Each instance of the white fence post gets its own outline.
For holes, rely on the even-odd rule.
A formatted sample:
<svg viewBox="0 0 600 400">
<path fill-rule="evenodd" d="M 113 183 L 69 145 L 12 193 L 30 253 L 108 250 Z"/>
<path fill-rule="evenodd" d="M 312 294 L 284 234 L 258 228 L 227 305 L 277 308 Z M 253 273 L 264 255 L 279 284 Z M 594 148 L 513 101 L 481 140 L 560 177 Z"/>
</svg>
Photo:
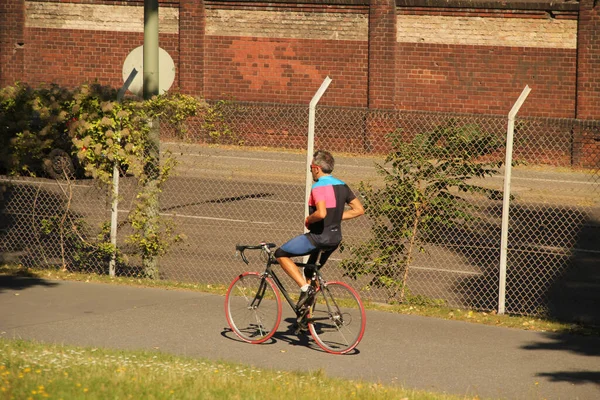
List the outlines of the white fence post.
<svg viewBox="0 0 600 400">
<path fill-rule="evenodd" d="M 332 80 L 329 76 L 327 76 L 311 100 L 309 107 L 309 119 L 307 145 L 307 154 L 305 172 L 306 170 L 305 191 L 305 219 L 308 215 L 309 210 L 308 206 L 308 202 L 313 181 L 310 169 L 314 152 L 314 138 L 315 122 L 316 106 L 322 96 L 330 84 Z M 308 256 L 304 256 L 303 262 L 308 262 Z M 305 232 L 308 232 L 307 228 L 303 226 Z"/>
<path fill-rule="evenodd" d="M 498 314 L 505 314 L 506 279 L 508 231 L 509 216 L 511 175 L 512 171 L 512 156 L 513 148 L 514 126 L 516 115 L 529 94 L 531 90 L 527 84 L 521 94 L 513 106 L 508 115 L 508 122 L 506 148 L 505 173 L 504 180 L 503 202 L 501 232 L 501 243 L 499 275 L 499 297 Z"/>
<path fill-rule="evenodd" d="M 309 169 L 312 162 L 312 158 L 314 153 L 314 140 L 315 120 L 316 106 L 320 99 L 331 83 L 332 79 L 327 76 L 310 102 L 309 111 L 309 124 L 308 128 L 307 151 L 306 167 L 305 169 L 306 173 L 305 192 L 305 219 L 308 215 L 308 201 L 313 181 L 312 180 L 312 176 Z"/>
<path fill-rule="evenodd" d="M 116 262 L 117 240 L 118 214 L 118 204 L 119 182 L 119 171 L 116 159 L 113 168 L 113 189 L 112 194 L 111 215 L 110 236 L 111 244 L 115 247 L 109 263 L 109 276 L 114 277 L 116 273 Z M 138 72 L 134 67 L 130 74 L 117 94 L 117 101 L 121 102 L 127 90 L 133 81 Z"/>
</svg>

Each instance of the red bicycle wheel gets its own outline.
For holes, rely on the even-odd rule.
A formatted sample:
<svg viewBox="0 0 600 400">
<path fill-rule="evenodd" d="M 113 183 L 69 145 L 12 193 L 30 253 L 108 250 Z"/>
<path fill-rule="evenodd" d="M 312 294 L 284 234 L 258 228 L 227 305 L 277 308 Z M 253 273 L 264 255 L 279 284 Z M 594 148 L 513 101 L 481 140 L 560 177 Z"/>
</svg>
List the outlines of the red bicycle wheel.
<svg viewBox="0 0 600 400">
<path fill-rule="evenodd" d="M 344 354 L 350 352 L 359 344 L 364 334 L 366 323 L 366 316 L 364 307 L 357 292 L 348 285 L 342 282 L 329 282 L 323 287 L 319 288 L 314 305 L 311 309 L 308 320 L 310 333 L 320 348 L 329 353 L 336 354 Z"/>
<path fill-rule="evenodd" d="M 225 311 L 228 324 L 234 333 L 243 341 L 254 344 L 262 343 L 271 338 L 278 328 L 281 319 L 282 307 L 279 293 L 271 279 L 255 272 L 246 272 L 235 278 L 230 285 L 227 292 L 225 302 Z"/>
</svg>

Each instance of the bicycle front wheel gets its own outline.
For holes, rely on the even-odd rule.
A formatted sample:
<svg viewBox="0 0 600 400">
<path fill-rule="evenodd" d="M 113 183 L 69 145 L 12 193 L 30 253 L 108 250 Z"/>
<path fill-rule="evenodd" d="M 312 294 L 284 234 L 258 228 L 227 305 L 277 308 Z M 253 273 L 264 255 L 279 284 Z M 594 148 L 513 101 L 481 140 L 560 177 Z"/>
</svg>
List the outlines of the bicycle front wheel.
<svg viewBox="0 0 600 400">
<path fill-rule="evenodd" d="M 308 318 L 309 329 L 312 336 L 321 349 L 329 353 L 336 354 L 344 354 L 354 349 L 362 339 L 366 323 L 366 317 L 363 305 L 356 291 L 346 284 L 341 282 L 329 282 L 318 290 L 315 301 Z"/>
<path fill-rule="evenodd" d="M 225 302 L 225 312 L 228 323 L 233 332 L 243 341 L 254 344 L 261 343 L 271 338 L 279 326 L 282 310 L 281 300 L 274 284 L 270 279 L 255 272 L 247 272 L 240 275 L 233 280 L 227 292 Z"/>
</svg>

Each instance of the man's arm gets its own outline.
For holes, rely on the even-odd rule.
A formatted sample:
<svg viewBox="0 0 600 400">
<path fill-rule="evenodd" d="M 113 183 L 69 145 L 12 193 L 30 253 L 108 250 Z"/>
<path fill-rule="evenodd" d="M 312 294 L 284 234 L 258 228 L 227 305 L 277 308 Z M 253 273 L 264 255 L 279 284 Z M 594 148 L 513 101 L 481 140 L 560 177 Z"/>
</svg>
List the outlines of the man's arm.
<svg viewBox="0 0 600 400">
<path fill-rule="evenodd" d="M 326 203 L 323 199 L 323 201 L 318 201 L 316 204 L 316 210 L 305 219 L 305 226 L 308 228 L 309 225 L 324 219 L 327 214 Z"/>
<path fill-rule="evenodd" d="M 349 210 L 345 210 L 342 216 L 342 220 L 346 220 L 358 217 L 364 214 L 364 209 L 360 201 L 356 198 L 351 201 L 350 201 L 349 205 L 350 209 Z"/>
</svg>

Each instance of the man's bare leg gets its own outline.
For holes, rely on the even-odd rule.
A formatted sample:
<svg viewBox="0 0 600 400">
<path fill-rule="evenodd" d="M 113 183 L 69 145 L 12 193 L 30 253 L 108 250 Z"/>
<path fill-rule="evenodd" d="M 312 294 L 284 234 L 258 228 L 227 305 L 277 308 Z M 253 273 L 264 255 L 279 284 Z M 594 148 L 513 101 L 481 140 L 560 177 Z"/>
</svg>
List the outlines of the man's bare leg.
<svg viewBox="0 0 600 400">
<path fill-rule="evenodd" d="M 284 271 L 297 283 L 300 288 L 310 282 L 304 277 L 300 270 L 291 258 L 285 257 L 281 257 L 277 259 L 277 260 L 281 266 Z"/>
</svg>

